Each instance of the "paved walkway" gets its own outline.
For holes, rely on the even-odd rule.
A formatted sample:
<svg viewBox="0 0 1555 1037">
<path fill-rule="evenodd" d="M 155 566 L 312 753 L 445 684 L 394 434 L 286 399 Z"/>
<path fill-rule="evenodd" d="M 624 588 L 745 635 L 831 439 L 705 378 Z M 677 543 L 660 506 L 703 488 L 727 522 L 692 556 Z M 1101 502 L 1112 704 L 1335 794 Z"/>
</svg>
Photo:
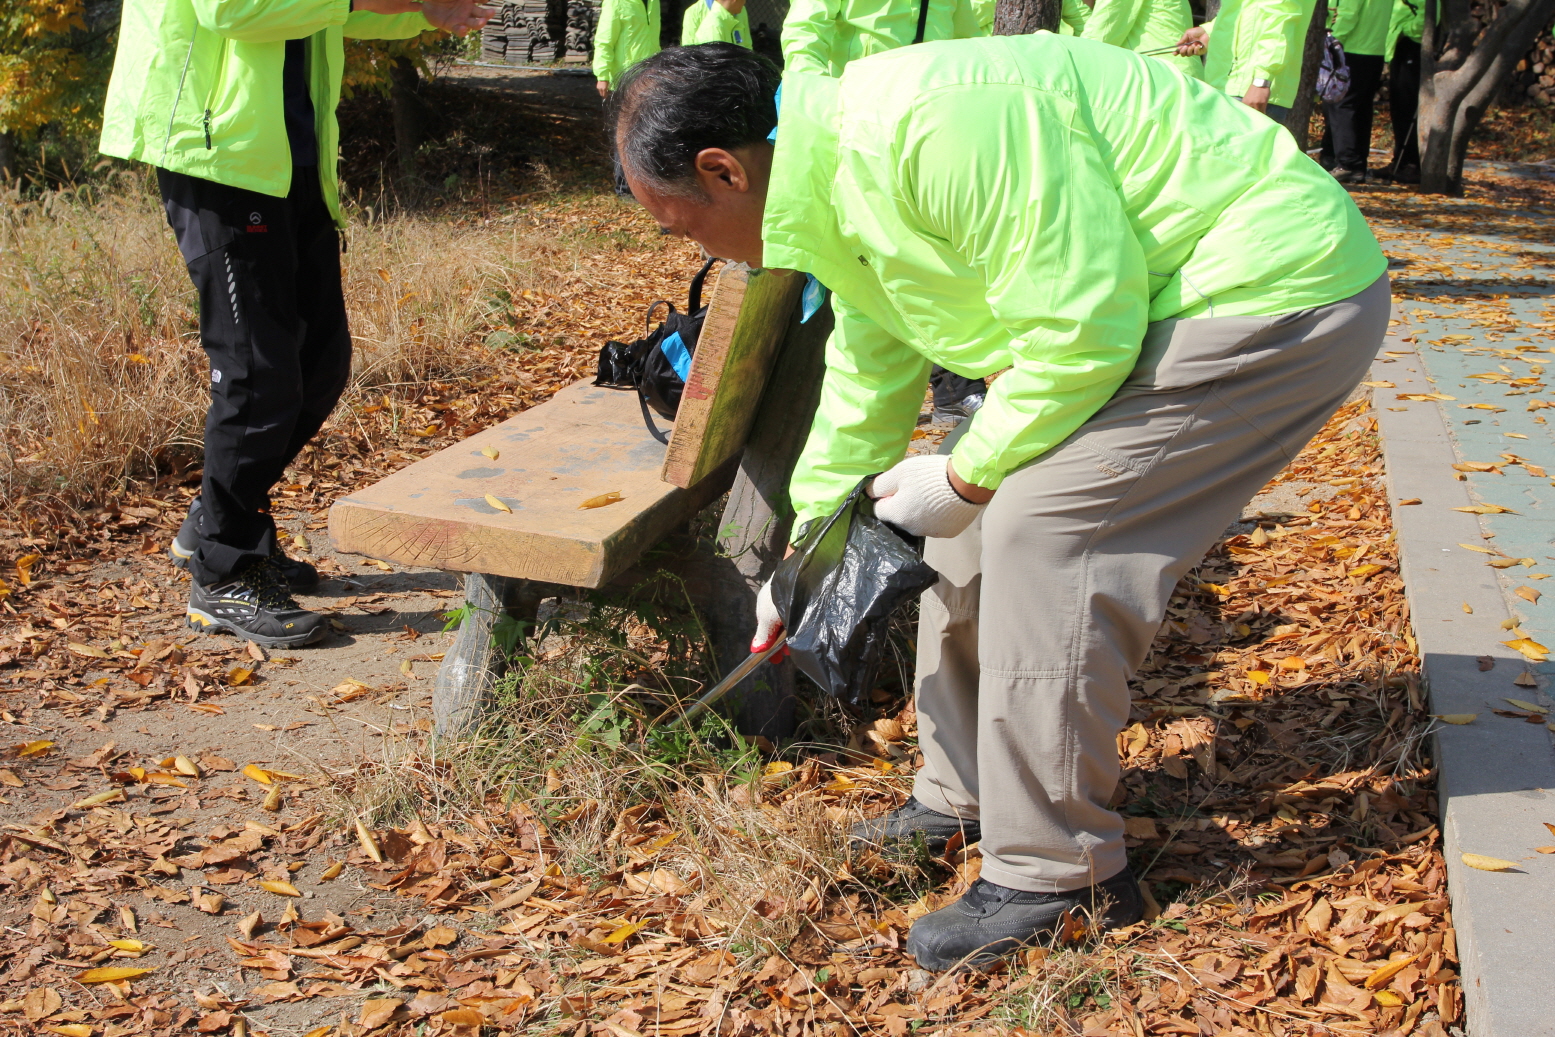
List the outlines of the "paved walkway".
<svg viewBox="0 0 1555 1037">
<path fill-rule="evenodd" d="M 1549 992 L 1555 949 L 1555 857 L 1534 851 L 1555 841 L 1542 822 L 1555 823 L 1555 746 L 1549 721 L 1555 664 L 1544 647 L 1555 645 L 1555 569 L 1555 285 L 1555 247 L 1510 238 L 1393 232 L 1384 224 L 1377 228 L 1392 262 L 1398 318 L 1373 373 L 1406 585 L 1434 713 L 1477 715 L 1466 725 L 1442 725 L 1436 733 L 1444 841 L 1470 1037 L 1534 1037 L 1555 1034 L 1555 996 Z M 1514 867 L 1495 872 L 1472 869 L 1461 860 L 1464 852 L 1503 858 Z"/>
</svg>

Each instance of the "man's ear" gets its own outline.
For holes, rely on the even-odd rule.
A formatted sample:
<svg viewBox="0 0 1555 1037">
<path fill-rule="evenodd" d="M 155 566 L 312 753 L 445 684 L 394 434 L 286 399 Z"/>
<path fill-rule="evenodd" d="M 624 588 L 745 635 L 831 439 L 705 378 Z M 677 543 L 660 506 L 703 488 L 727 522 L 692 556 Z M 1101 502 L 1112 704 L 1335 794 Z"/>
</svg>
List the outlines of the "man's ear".
<svg viewBox="0 0 1555 1037">
<path fill-rule="evenodd" d="M 704 189 L 718 188 L 743 193 L 750 189 L 749 174 L 739 159 L 728 151 L 720 148 L 707 148 L 698 153 L 695 164 L 699 179 L 703 182 Z"/>
</svg>

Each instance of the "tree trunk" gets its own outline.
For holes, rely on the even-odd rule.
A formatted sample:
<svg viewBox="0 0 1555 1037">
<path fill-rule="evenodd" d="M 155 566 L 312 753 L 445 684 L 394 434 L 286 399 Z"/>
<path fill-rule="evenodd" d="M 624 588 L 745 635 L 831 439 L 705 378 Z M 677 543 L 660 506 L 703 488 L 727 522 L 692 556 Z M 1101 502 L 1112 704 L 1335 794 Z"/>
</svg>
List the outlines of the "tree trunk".
<svg viewBox="0 0 1555 1037">
<path fill-rule="evenodd" d="M 0 184 L 4 184 L 17 175 L 14 141 L 13 135 L 9 132 L 0 132 Z"/>
<path fill-rule="evenodd" d="M 766 387 L 719 526 L 719 558 L 708 600 L 717 603 L 707 616 L 720 674 L 726 673 L 747 657 L 755 619 L 755 594 L 782 558 L 789 542 L 794 517 L 787 485 L 815 414 L 824 367 L 824 344 L 833 324 L 829 304 L 801 325 L 797 306 Z M 778 740 L 792 735 L 795 727 L 794 669 L 791 661 L 776 665 L 763 665 L 733 692 L 739 703 L 739 727 L 742 732 Z"/>
<path fill-rule="evenodd" d="M 1555 0 L 1510 0 L 1498 10 L 1478 38 L 1466 5 L 1460 1 L 1438 4 L 1438 0 L 1426 0 L 1418 122 L 1421 151 L 1421 191 L 1456 196 L 1462 194 L 1462 169 L 1470 136 L 1522 57 L 1555 16 Z M 1439 23 L 1438 9 L 1444 10 Z"/>
<path fill-rule="evenodd" d="M 1317 75 L 1320 67 L 1325 37 L 1328 8 L 1328 0 L 1318 0 L 1312 19 L 1308 27 L 1304 45 L 1301 72 L 1298 88 L 1287 124 L 1299 147 L 1305 151 L 1309 145 L 1309 133 L 1311 117 L 1315 106 Z"/>
<path fill-rule="evenodd" d="M 390 95 L 394 128 L 396 154 L 400 171 L 404 176 L 413 176 L 416 171 L 416 153 L 425 138 L 425 103 L 420 94 L 420 77 L 414 62 L 406 56 L 398 56 L 391 59 L 389 71 L 391 83 Z"/>
<path fill-rule="evenodd" d="M 1021 35 L 1043 30 L 1055 32 L 1060 28 L 1061 0 L 997 0 L 994 30 L 994 35 Z"/>
</svg>

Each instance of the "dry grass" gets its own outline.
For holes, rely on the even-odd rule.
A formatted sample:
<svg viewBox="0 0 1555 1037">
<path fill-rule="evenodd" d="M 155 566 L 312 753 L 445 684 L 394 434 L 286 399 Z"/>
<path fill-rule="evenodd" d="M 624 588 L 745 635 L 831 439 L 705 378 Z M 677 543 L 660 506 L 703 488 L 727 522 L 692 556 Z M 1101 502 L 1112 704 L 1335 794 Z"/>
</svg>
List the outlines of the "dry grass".
<svg viewBox="0 0 1555 1037">
<path fill-rule="evenodd" d="M 199 346 L 195 296 L 148 176 L 125 173 L 106 186 L 58 190 L 36 198 L 0 194 L 0 504 L 1 509 L 34 502 L 73 505 L 102 500 L 137 480 L 197 465 L 208 370 Z M 418 400 L 430 383 L 498 376 L 527 387 L 525 353 L 485 349 L 485 338 L 497 329 L 578 355 L 568 369 L 591 368 L 590 355 L 608 335 L 634 331 L 646 301 L 665 291 L 677 295 L 685 248 L 656 238 L 645 215 L 611 196 L 576 199 L 558 193 L 529 206 L 480 217 L 426 219 L 409 213 L 353 222 L 343 259 L 346 299 L 357 352 L 346 407 L 373 393 Z M 592 291 L 603 298 L 584 306 L 578 298 Z M 542 396 L 557 386 L 536 386 Z"/>
</svg>

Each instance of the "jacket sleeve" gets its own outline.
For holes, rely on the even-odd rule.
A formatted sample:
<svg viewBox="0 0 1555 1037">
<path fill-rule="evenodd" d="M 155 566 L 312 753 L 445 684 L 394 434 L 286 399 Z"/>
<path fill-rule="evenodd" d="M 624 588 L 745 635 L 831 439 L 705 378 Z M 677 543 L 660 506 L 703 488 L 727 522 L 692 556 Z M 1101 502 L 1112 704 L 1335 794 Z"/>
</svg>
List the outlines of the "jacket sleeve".
<svg viewBox="0 0 1555 1037">
<path fill-rule="evenodd" d="M 1080 0 L 1063 0 L 1061 11 L 1061 20 L 1063 24 L 1067 25 L 1075 36 L 1084 37 L 1084 32 L 1093 11 Z"/>
<path fill-rule="evenodd" d="M 1122 47 L 1139 14 L 1135 0 L 1096 0 L 1095 5 L 1085 22 L 1082 37 Z"/>
<path fill-rule="evenodd" d="M 344 25 L 343 34 L 346 38 L 359 39 L 393 40 L 408 39 L 435 28 L 419 13 L 410 13 L 395 15 L 384 15 L 362 11 L 351 13 Z"/>
<path fill-rule="evenodd" d="M 978 3 L 974 0 L 957 0 L 953 16 L 953 39 L 980 38 L 990 34 L 982 28 Z"/>
<path fill-rule="evenodd" d="M 1255 13 L 1254 30 L 1243 44 L 1244 53 L 1239 53 L 1228 82 L 1249 82 L 1254 78 L 1266 78 L 1273 80 L 1282 74 L 1290 63 L 1288 41 L 1290 25 L 1300 17 L 1301 7 L 1299 0 L 1251 0 L 1250 7 L 1243 7 L 1242 18 Z"/>
<path fill-rule="evenodd" d="M 994 489 L 1010 472 L 1062 442 L 1109 400 L 1136 363 L 1146 326 L 1149 296 L 1145 259 L 1102 151 L 1072 100 L 1041 91 L 1022 95 L 1030 117 L 1016 120 L 989 118 L 988 109 L 1005 110 L 984 94 L 968 91 L 917 107 L 901 134 L 898 195 L 905 220 L 924 242 L 942 242 L 938 261 L 913 270 L 881 268 L 881 282 L 905 286 L 895 292 L 905 316 L 940 355 L 953 356 L 960 345 L 968 358 L 1006 357 L 1010 368 L 991 384 L 987 401 L 951 455 L 956 471 L 970 483 Z M 979 327 L 985 340 L 968 348 L 966 337 Z"/>
<path fill-rule="evenodd" d="M 825 370 L 819 403 L 807 441 L 790 482 L 790 496 L 796 511 L 796 530 L 804 523 L 830 514 L 863 477 L 881 472 L 903 458 L 925 396 L 930 364 L 924 357 L 833 295 L 832 304 L 836 322 L 825 349 Z"/>
<path fill-rule="evenodd" d="M 1331 8 L 1330 33 L 1343 45 L 1347 37 L 1356 28 L 1360 14 L 1364 5 L 1364 0 L 1337 0 Z"/>
<path fill-rule="evenodd" d="M 595 32 L 592 68 L 596 79 L 614 85 L 616 79 L 623 70 L 616 67 L 616 41 L 620 31 L 618 6 L 614 0 L 603 0 Z"/>
<path fill-rule="evenodd" d="M 245 42 L 267 43 L 306 37 L 331 26 L 344 25 L 350 13 L 350 0 L 193 0 L 194 17 L 201 27 L 227 38 Z M 425 22 L 418 13 L 415 18 Z"/>
<path fill-rule="evenodd" d="M 832 74 L 832 61 L 837 21 L 841 11 L 841 0 L 794 0 L 784 23 L 781 40 L 786 72 L 805 72 L 828 76 Z"/>
</svg>

